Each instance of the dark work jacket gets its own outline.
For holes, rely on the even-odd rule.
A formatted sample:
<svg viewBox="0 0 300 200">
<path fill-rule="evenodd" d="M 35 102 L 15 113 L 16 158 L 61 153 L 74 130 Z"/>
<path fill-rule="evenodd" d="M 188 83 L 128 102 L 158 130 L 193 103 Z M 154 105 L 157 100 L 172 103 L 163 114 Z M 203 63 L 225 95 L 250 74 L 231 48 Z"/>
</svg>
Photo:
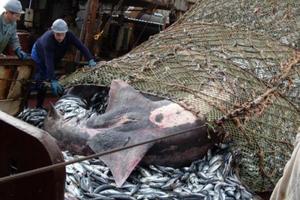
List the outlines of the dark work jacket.
<svg viewBox="0 0 300 200">
<path fill-rule="evenodd" d="M 35 50 L 37 54 L 38 58 L 33 58 L 34 60 L 40 64 L 40 66 L 45 66 L 46 69 L 38 69 L 45 72 L 47 77 L 46 78 L 50 80 L 51 80 L 55 79 L 54 68 L 54 66 L 58 64 L 64 56 L 71 45 L 73 45 L 78 49 L 79 49 L 86 59 L 89 60 L 93 59 L 93 57 L 90 52 L 82 43 L 73 33 L 68 31 L 66 34 L 65 38 L 62 43 L 57 42 L 55 38 L 54 37 L 54 32 L 50 30 L 46 32 L 36 41 L 35 46 Z"/>
</svg>

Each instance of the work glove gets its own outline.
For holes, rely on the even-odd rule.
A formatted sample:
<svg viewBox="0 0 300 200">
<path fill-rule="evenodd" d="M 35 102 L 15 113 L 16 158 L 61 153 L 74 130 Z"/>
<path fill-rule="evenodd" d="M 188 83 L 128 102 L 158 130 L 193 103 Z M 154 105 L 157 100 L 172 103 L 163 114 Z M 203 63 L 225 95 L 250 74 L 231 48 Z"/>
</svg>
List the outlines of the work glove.
<svg viewBox="0 0 300 200">
<path fill-rule="evenodd" d="M 96 65 L 96 61 L 95 63 L 94 59 L 91 59 L 91 61 L 90 59 L 88 63 L 89 67 L 95 67 Z"/>
<path fill-rule="evenodd" d="M 23 51 L 22 51 L 20 47 L 16 49 L 15 52 L 18 57 L 20 60 L 24 60 L 29 59 L 29 55 Z"/>
<path fill-rule="evenodd" d="M 62 95 L 64 91 L 63 87 L 61 86 L 57 80 L 52 80 L 51 83 L 51 89 L 53 94 L 57 96 Z"/>
</svg>

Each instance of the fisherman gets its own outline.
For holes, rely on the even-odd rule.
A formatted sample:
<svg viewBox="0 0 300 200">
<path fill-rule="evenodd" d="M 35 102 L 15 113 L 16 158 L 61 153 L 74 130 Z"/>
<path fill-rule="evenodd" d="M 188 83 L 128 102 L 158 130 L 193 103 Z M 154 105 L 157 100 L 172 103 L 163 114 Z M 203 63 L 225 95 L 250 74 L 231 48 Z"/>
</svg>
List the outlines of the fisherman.
<svg viewBox="0 0 300 200">
<path fill-rule="evenodd" d="M 63 87 L 59 83 L 56 78 L 54 72 L 55 66 L 59 63 L 66 53 L 69 47 L 73 45 L 78 48 L 88 61 L 88 66 L 92 67 L 96 66 L 96 62 L 94 61 L 93 57 L 90 52 L 74 34 L 68 30 L 68 26 L 66 22 L 62 19 L 58 19 L 53 22 L 51 29 L 46 32 L 37 40 L 33 46 L 31 54 L 32 59 L 35 61 L 36 67 L 36 72 L 34 78 L 36 82 L 34 86 L 31 90 L 37 90 L 37 101 L 36 108 L 42 108 L 46 93 L 46 88 L 44 82 L 49 80 L 51 87 L 52 93 L 57 96 L 63 94 Z"/>
<path fill-rule="evenodd" d="M 7 46 L 8 44 L 11 45 L 18 58 L 22 60 L 29 58 L 29 57 L 21 48 L 18 36 L 17 37 L 16 28 L 17 24 L 16 23 L 20 18 L 21 14 L 25 13 L 22 9 L 22 6 L 19 0 L 10 0 L 5 4 L 4 9 L 5 7 L 5 12 L 2 13 L 0 17 L 0 53 L 3 57 L 4 56 L 6 55 L 2 54 L 4 50 Z"/>
</svg>

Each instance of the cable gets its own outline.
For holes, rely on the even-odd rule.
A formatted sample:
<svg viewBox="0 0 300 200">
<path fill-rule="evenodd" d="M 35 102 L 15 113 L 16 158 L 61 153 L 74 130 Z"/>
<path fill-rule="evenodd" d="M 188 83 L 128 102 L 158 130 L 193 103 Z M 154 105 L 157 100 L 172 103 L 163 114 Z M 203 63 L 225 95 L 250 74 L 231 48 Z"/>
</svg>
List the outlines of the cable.
<svg viewBox="0 0 300 200">
<path fill-rule="evenodd" d="M 147 23 L 143 26 L 143 30 L 142 30 L 137 38 L 137 39 L 134 44 L 133 47 L 137 47 L 136 46 L 141 38 L 143 33 L 144 33 L 148 25 L 148 23 Z M 152 9 L 155 11 L 157 9 L 158 5 L 159 4 L 155 4 L 155 7 Z M 151 15 L 150 16 L 149 20 L 150 22 L 154 13 Z M 160 27 L 159 28 L 160 30 Z"/>
</svg>

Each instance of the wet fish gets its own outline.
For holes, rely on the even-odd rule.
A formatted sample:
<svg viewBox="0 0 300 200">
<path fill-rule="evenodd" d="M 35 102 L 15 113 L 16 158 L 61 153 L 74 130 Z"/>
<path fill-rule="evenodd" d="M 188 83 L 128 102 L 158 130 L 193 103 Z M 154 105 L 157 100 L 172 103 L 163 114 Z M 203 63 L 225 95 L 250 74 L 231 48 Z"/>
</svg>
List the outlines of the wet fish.
<svg viewBox="0 0 300 200">
<path fill-rule="evenodd" d="M 25 109 L 16 117 L 28 123 L 37 127 L 42 128 L 44 123 L 44 121 L 47 115 L 47 111 L 43 109 L 33 109 L 27 108 Z"/>
<path fill-rule="evenodd" d="M 139 167 L 132 173 L 122 187 L 117 187 L 113 180 L 111 173 L 101 160 L 94 159 L 80 164 L 82 168 L 75 165 L 71 165 L 67 166 L 67 180 L 66 187 L 76 188 L 72 194 L 79 199 L 126 199 L 130 200 L 139 199 L 143 200 L 150 199 L 163 199 L 172 200 L 193 199 L 228 200 L 232 199 L 239 200 L 248 200 L 255 199 L 254 193 L 250 191 L 243 185 L 235 174 L 232 165 L 233 160 L 232 155 L 227 146 L 225 149 L 218 149 L 201 159 L 194 161 L 191 165 L 179 168 L 168 167 L 156 165 L 152 165 Z M 88 192 L 75 181 L 71 181 L 78 171 L 82 171 L 83 168 L 86 175 L 81 177 L 81 179 L 87 179 L 86 174 L 89 178 L 90 184 L 93 188 Z M 97 174 L 106 172 L 106 179 L 102 177 L 99 182 Z M 66 159 L 72 159 L 72 156 L 67 152 L 64 153 Z M 73 192 L 69 189 L 68 188 L 68 192 Z"/>
</svg>

